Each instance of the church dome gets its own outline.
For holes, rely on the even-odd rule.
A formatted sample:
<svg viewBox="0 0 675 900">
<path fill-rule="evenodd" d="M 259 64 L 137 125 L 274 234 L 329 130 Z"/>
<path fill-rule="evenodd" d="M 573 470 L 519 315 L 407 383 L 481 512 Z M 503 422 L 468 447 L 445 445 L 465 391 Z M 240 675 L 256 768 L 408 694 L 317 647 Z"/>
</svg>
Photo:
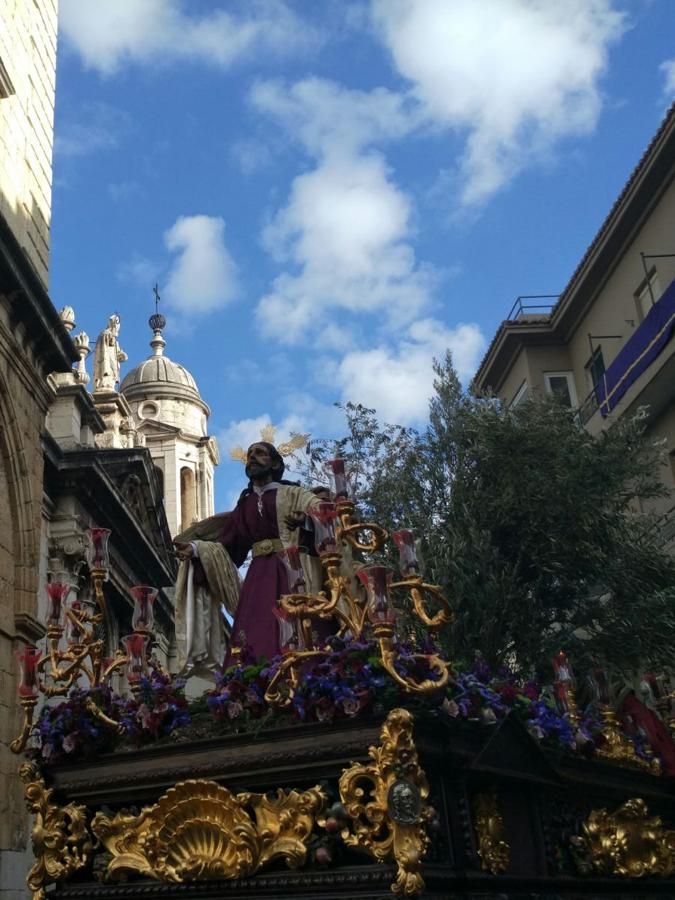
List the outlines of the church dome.
<svg viewBox="0 0 675 900">
<path fill-rule="evenodd" d="M 201 397 L 195 379 L 187 369 L 164 355 L 164 348 L 166 343 L 161 333 L 166 321 L 162 315 L 155 314 L 149 320 L 154 333 L 150 344 L 153 351 L 151 355 L 128 373 L 121 382 L 120 393 L 129 401 L 148 399 L 170 399 L 194 404 L 209 416 L 210 410 Z"/>
<path fill-rule="evenodd" d="M 201 399 L 196 383 L 192 375 L 181 365 L 163 355 L 153 356 L 144 361 L 125 376 L 119 390 L 126 395 L 133 387 L 142 386 L 145 390 L 149 385 L 163 387 L 173 386 L 183 388 L 181 394 L 185 391 L 192 394 L 193 398 L 197 400 Z"/>
</svg>

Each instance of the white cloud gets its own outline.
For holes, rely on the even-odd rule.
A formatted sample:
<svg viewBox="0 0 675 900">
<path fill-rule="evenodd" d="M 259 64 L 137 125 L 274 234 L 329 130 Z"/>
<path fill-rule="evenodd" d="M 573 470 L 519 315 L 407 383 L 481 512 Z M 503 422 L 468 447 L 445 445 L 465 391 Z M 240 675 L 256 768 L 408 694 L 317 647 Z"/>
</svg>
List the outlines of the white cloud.
<svg viewBox="0 0 675 900">
<path fill-rule="evenodd" d="M 230 157 L 244 175 L 249 176 L 269 167 L 273 161 L 273 155 L 269 147 L 261 141 L 254 139 L 242 139 L 233 142 L 229 150 Z"/>
<path fill-rule="evenodd" d="M 77 121 L 70 118 L 58 123 L 55 134 L 54 153 L 61 157 L 79 158 L 100 151 L 111 150 L 117 146 L 122 135 L 126 133 L 131 126 L 131 119 L 127 112 L 101 102 L 85 104 L 79 112 Z"/>
<path fill-rule="evenodd" d="M 378 141 L 400 138 L 411 131 L 419 123 L 419 114 L 416 107 L 403 95 L 382 88 L 366 91 L 348 89 L 332 81 L 314 77 L 289 85 L 277 80 L 258 81 L 251 89 L 250 99 L 256 109 L 276 119 L 300 140 L 314 157 L 350 157 L 365 146 Z"/>
<path fill-rule="evenodd" d="M 624 32 L 624 15 L 613 7 L 613 0 L 565 0 L 564 4 L 541 0 L 425 0 L 372 0 L 374 21 L 399 73 L 407 79 L 426 116 L 439 127 L 468 132 L 465 153 L 458 175 L 463 205 L 482 204 L 534 159 L 549 151 L 561 137 L 590 132 L 595 126 L 602 106 L 599 81 L 607 66 L 608 49 Z"/>
<path fill-rule="evenodd" d="M 225 223 L 222 218 L 202 215 L 180 217 L 164 235 L 165 243 L 168 249 L 179 254 L 171 267 L 163 294 L 169 305 L 179 312 L 206 313 L 226 304 L 236 297 L 239 289 L 236 267 L 225 244 L 224 237 Z"/>
<path fill-rule="evenodd" d="M 149 290 L 150 286 L 157 281 L 158 273 L 160 267 L 152 260 L 135 252 L 130 259 L 118 267 L 117 276 L 120 281 L 133 283 L 142 286 Z"/>
<path fill-rule="evenodd" d="M 442 359 L 449 348 L 452 354 L 454 364 L 460 378 L 466 381 L 474 373 L 486 342 L 476 324 L 461 324 L 454 328 L 447 328 L 440 322 L 426 318 L 413 324 L 409 330 L 408 335 L 397 347 L 380 346 L 372 349 L 348 353 L 336 367 L 335 378 L 342 391 L 342 399 L 376 409 L 381 420 L 403 425 L 415 424 L 425 420 L 428 413 L 428 404 L 433 392 L 433 358 Z"/>
<path fill-rule="evenodd" d="M 287 270 L 276 278 L 269 293 L 260 302 L 255 316 L 264 333 L 286 343 L 296 343 L 308 334 L 320 332 L 325 343 L 327 329 L 338 335 L 329 314 L 342 311 L 346 314 L 379 312 L 387 324 L 398 326 L 414 319 L 429 303 L 435 275 L 431 268 L 419 265 L 411 245 L 413 208 L 409 197 L 396 185 L 382 155 L 365 145 L 403 134 L 411 125 L 400 98 L 380 90 L 371 94 L 343 89 L 332 83 L 311 79 L 286 89 L 277 82 L 258 83 L 251 96 L 253 105 L 280 120 L 317 160 L 316 167 L 294 179 L 286 206 L 279 211 L 264 231 L 264 244 L 279 263 L 287 263 Z"/>
<path fill-rule="evenodd" d="M 67 41 L 80 55 L 86 66 L 108 76 L 129 63 L 166 64 L 180 59 L 195 60 L 226 68 L 247 57 L 266 58 L 272 55 L 287 55 L 305 51 L 317 43 L 318 37 L 314 29 L 302 22 L 282 0 L 249 0 L 245 3 L 229 4 L 230 9 L 216 9 L 202 15 L 190 15 L 191 4 L 178 0 L 61 0 L 59 21 L 61 30 Z"/>
<path fill-rule="evenodd" d="M 658 67 L 664 76 L 664 94 L 668 100 L 670 100 L 675 97 L 675 57 L 664 62 Z"/>
</svg>

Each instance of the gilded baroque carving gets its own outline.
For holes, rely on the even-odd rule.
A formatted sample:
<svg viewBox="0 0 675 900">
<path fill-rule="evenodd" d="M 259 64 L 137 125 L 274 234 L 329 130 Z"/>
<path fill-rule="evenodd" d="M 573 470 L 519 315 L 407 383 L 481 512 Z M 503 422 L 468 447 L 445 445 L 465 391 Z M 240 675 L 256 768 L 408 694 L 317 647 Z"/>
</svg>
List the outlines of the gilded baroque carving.
<svg viewBox="0 0 675 900">
<path fill-rule="evenodd" d="M 615 875 L 631 878 L 639 878 L 647 876 L 672 876 L 675 872 L 675 831 L 664 828 L 660 816 L 650 816 L 645 800 L 633 797 L 611 814 L 605 809 L 593 810 L 583 825 L 582 835 L 570 838 L 576 866 L 582 874 L 594 874 Z"/>
<path fill-rule="evenodd" d="M 495 876 L 502 873 L 507 869 L 510 859 L 510 849 L 506 836 L 503 819 L 499 809 L 496 791 L 478 794 L 474 799 L 473 808 L 474 827 L 477 840 L 477 851 L 481 861 L 481 868 Z"/>
<path fill-rule="evenodd" d="M 327 796 L 318 786 L 303 792 L 278 790 L 275 796 L 248 793 L 234 794 L 216 782 L 189 780 L 180 783 L 165 793 L 154 806 L 148 807 L 136 816 L 121 812 L 111 818 L 100 812 L 92 819 L 92 831 L 111 856 L 107 871 L 109 877 L 131 871 L 157 880 L 175 882 L 227 878 L 240 878 L 251 874 L 275 859 L 284 859 L 289 868 L 298 868 L 306 860 L 307 844 L 317 816 L 326 804 Z"/>
<path fill-rule="evenodd" d="M 28 809 L 35 817 L 32 833 L 32 846 L 36 861 L 27 875 L 27 885 L 33 893 L 33 900 L 44 900 L 46 884 L 62 880 L 88 863 L 92 849 L 92 841 L 87 829 L 85 807 L 74 803 L 60 806 L 52 801 L 53 790 L 47 787 L 35 764 L 24 763 L 18 771 L 23 782 Z"/>
<path fill-rule="evenodd" d="M 381 862 L 396 861 L 398 868 L 396 881 L 392 886 L 392 892 L 408 897 L 418 896 L 424 890 L 424 882 L 419 872 L 429 841 L 426 824 L 434 813 L 427 803 L 429 789 L 426 777 L 419 764 L 413 737 L 413 718 L 409 711 L 398 708 L 389 714 L 381 730 L 381 746 L 369 748 L 370 765 L 354 764 L 342 773 L 339 784 L 341 800 L 352 820 L 351 828 L 344 828 L 340 836 L 346 844 L 363 850 Z"/>
<path fill-rule="evenodd" d="M 660 775 L 661 767 L 660 761 L 656 758 L 644 759 L 637 755 L 633 741 L 622 733 L 615 713 L 609 709 L 604 709 L 602 713 L 604 727 L 602 731 L 604 743 L 595 750 L 598 757 L 623 766 L 646 769 L 656 775 Z"/>
</svg>

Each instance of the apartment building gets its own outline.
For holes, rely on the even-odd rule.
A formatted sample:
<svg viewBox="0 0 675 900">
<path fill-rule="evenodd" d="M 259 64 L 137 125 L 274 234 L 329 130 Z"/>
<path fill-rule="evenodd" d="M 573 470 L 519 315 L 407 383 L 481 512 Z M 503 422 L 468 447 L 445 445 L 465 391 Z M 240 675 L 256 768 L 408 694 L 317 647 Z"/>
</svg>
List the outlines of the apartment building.
<svg viewBox="0 0 675 900">
<path fill-rule="evenodd" d="M 512 407 L 536 391 L 553 394 L 578 411 L 580 423 L 594 435 L 611 426 L 620 417 L 634 415 L 642 406 L 647 410 L 649 434 L 664 440 L 668 458 L 660 473 L 667 488 L 675 488 L 675 108 L 673 104 L 562 293 L 553 303 L 539 305 L 544 298 L 520 297 L 495 334 L 473 380 L 477 389 L 493 391 Z M 654 510 L 663 517 L 664 540 L 675 538 L 675 493 L 656 504 Z"/>
</svg>

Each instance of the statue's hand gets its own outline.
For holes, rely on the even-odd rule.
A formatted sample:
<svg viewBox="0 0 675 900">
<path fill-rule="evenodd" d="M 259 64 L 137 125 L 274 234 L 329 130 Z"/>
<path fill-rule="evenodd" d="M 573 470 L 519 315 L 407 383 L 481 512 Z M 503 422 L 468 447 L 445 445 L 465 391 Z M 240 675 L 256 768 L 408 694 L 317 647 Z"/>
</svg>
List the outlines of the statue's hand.
<svg viewBox="0 0 675 900">
<path fill-rule="evenodd" d="M 285 523 L 290 530 L 294 530 L 300 527 L 303 522 L 305 517 L 305 513 L 297 510 L 292 512 L 285 517 Z"/>
<path fill-rule="evenodd" d="M 176 549 L 177 556 L 182 560 L 190 560 L 193 556 L 193 549 L 191 543 L 183 543 L 173 542 Z"/>
</svg>

